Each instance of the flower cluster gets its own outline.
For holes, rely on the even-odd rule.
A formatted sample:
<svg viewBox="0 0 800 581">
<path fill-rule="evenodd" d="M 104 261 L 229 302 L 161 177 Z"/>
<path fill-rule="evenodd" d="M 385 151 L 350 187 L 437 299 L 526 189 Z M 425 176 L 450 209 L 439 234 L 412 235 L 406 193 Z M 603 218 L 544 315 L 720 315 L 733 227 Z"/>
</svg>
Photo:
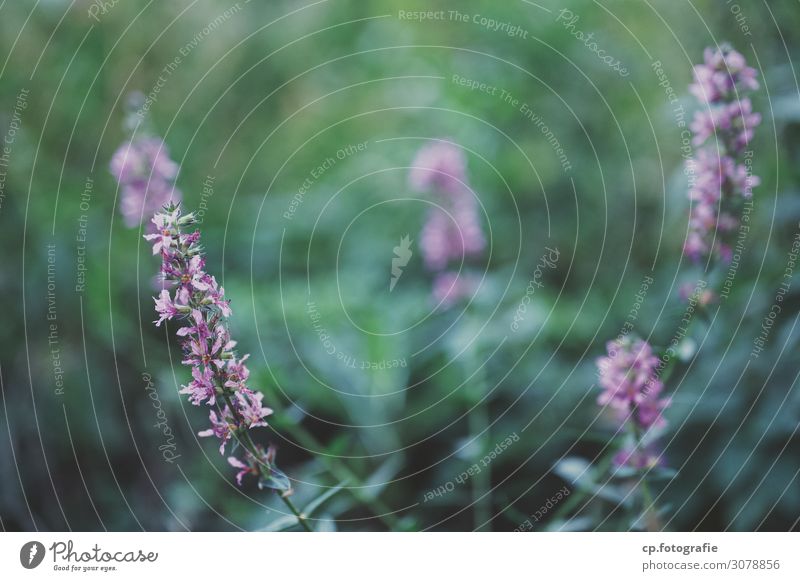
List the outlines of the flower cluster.
<svg viewBox="0 0 800 581">
<path fill-rule="evenodd" d="M 432 270 L 441 270 L 447 267 L 449 262 L 459 262 L 466 257 L 479 255 L 484 248 L 485 242 L 476 208 L 475 200 L 468 191 L 458 195 L 448 196 L 439 201 L 440 207 L 431 209 L 422 231 L 420 244 L 426 265 Z"/>
<path fill-rule="evenodd" d="M 659 455 L 652 446 L 643 443 L 658 430 L 667 424 L 661 413 L 670 403 L 669 399 L 660 397 L 664 385 L 658 376 L 659 358 L 655 355 L 650 345 L 646 341 L 626 337 L 607 343 L 607 356 L 601 357 L 596 361 L 599 374 L 599 383 L 603 390 L 597 400 L 598 404 L 612 409 L 621 427 L 629 427 L 634 435 L 634 443 L 624 448 L 615 458 L 616 465 L 626 465 L 640 468 L 658 465 Z"/>
<path fill-rule="evenodd" d="M 178 172 L 178 165 L 170 158 L 166 145 L 159 137 L 143 135 L 123 143 L 115 152 L 110 163 L 110 172 L 121 187 L 120 211 L 127 226 L 132 227 L 139 225 L 145 216 L 150 216 L 171 201 L 177 203 L 181 198 L 181 192 L 173 185 Z"/>
<path fill-rule="evenodd" d="M 694 66 L 694 82 L 689 88 L 704 108 L 696 113 L 690 127 L 693 133 L 693 145 L 699 148 L 695 157 L 687 162 L 687 173 L 691 177 L 689 197 L 692 202 L 689 225 L 690 229 L 683 252 L 694 261 L 713 254 L 726 262 L 731 259 L 730 235 L 739 225 L 737 208 L 743 200 L 751 197 L 753 188 L 760 183 L 759 178 L 750 173 L 748 154 L 745 150 L 761 120 L 760 115 L 752 111 L 752 104 L 746 94 L 758 88 L 755 70 L 747 65 L 743 56 L 725 44 L 719 49 L 706 48 L 704 55 L 704 64 Z"/>
<path fill-rule="evenodd" d="M 486 243 L 481 226 L 477 201 L 467 182 L 466 163 L 462 150 L 449 141 L 439 140 L 424 146 L 418 152 L 413 162 L 409 178 L 410 185 L 415 191 L 433 194 L 436 205 L 429 212 L 421 233 L 420 247 L 427 267 L 437 273 L 434 285 L 434 298 L 446 308 L 473 291 L 475 285 L 458 282 L 459 274 L 446 270 L 451 262 L 462 263 L 465 258 L 481 255 Z"/>
<path fill-rule="evenodd" d="M 412 164 L 409 180 L 412 189 L 419 192 L 432 191 L 446 192 L 456 194 L 461 193 L 466 187 L 466 162 L 462 150 L 449 141 L 439 140 L 425 145 L 418 151 Z"/>
<path fill-rule="evenodd" d="M 220 453 L 224 455 L 227 442 L 241 443 L 245 449 L 244 460 L 230 456 L 227 462 L 240 470 L 236 480 L 240 483 L 246 473 L 258 476 L 260 486 L 283 489 L 289 489 L 287 478 L 274 467 L 274 452 L 255 445 L 249 435 L 250 428 L 268 425 L 264 419 L 273 412 L 262 404 L 263 393 L 252 391 L 247 385 L 249 370 L 245 364 L 248 354 L 238 358 L 234 350 L 236 343 L 230 337 L 227 320 L 232 314 L 230 305 L 216 279 L 205 271 L 205 261 L 200 244 L 200 231 L 188 233 L 183 230 L 197 223 L 193 214 L 182 215 L 179 206 L 171 203 L 153 217 L 155 232 L 144 236 L 153 244 L 153 254 L 160 254 L 162 259 L 161 274 L 166 286 L 155 299 L 155 308 L 159 317 L 155 325 L 175 319 L 181 324 L 176 334 L 180 339 L 183 352 L 183 364 L 191 367 L 192 380 L 180 390 L 193 404 L 210 406 L 209 416 L 211 427 L 198 433 L 202 437 L 216 437 L 220 442 Z"/>
</svg>

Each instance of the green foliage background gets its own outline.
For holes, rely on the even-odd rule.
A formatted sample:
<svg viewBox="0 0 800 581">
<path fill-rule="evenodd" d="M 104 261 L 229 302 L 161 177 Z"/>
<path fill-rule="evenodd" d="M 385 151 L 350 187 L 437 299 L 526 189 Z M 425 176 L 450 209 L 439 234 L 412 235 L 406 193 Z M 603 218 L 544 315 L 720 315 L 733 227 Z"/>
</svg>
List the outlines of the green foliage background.
<svg viewBox="0 0 800 581">
<path fill-rule="evenodd" d="M 167 77 L 149 117 L 182 167 L 178 179 L 188 209 L 198 208 L 207 175 L 214 180 L 202 226 L 209 270 L 222 279 L 235 311 L 233 326 L 241 350 L 252 352 L 253 385 L 264 391 L 276 414 L 261 437 L 278 445 L 279 464 L 294 480 L 300 506 L 342 483 L 346 486 L 316 509 L 317 527 L 347 530 L 471 530 L 478 525 L 470 483 L 425 503 L 425 494 L 451 480 L 475 462 L 475 445 L 493 446 L 515 432 L 521 438 L 491 462 L 490 529 L 514 530 L 567 483 L 553 469 L 563 456 L 599 460 L 614 443 L 612 423 L 597 415 L 594 359 L 620 330 L 645 275 L 655 278 L 637 320 L 637 332 L 660 346 L 668 343 L 682 314 L 676 286 L 706 276 L 680 256 L 688 214 L 678 127 L 651 63 L 658 59 L 688 113 L 695 107 L 685 88 L 705 46 L 728 40 L 758 68 L 762 85 L 753 102 L 764 118 L 753 147 L 757 187 L 754 221 L 731 296 L 697 325 L 698 356 L 676 367 L 667 384 L 674 397 L 663 442 L 674 477 L 655 484 L 669 529 L 796 529 L 800 505 L 798 482 L 798 289 L 793 286 L 762 356 L 748 357 L 781 279 L 800 215 L 797 192 L 800 103 L 795 69 L 800 13 L 793 0 L 741 3 L 752 35 L 744 35 L 726 1 L 571 1 L 548 12 L 526 2 L 364 2 L 333 0 L 312 5 L 287 1 L 246 3 L 199 42 Z M 2 245 L 0 355 L 2 381 L 0 518 L 4 529 L 108 530 L 259 529 L 281 525 L 282 504 L 265 492 L 233 484 L 231 471 L 212 443 L 194 438 L 207 416 L 176 394 L 187 376 L 171 333 L 152 326 L 152 278 L 158 265 L 137 229 L 125 229 L 119 216 L 116 185 L 107 171 L 108 159 L 124 138 L 122 102 L 133 89 L 149 92 L 168 63 L 231 4 L 207 1 L 119 2 L 96 22 L 88 16 L 89 1 L 5 2 L 0 10 L 0 129 L 5 135 L 20 89 L 31 91 L 13 147 L 0 215 Z M 482 203 L 491 240 L 484 285 L 470 308 L 428 315 L 430 278 L 416 255 L 393 294 L 386 289 L 392 248 L 405 233 L 417 241 L 426 204 L 390 201 L 411 196 L 406 170 L 423 138 L 449 137 L 468 149 L 470 180 Z M 632 515 L 613 501 L 626 485 L 615 481 L 584 507 L 578 502 L 536 524 L 537 529 L 560 526 L 625 530 Z M 502 88 L 542 116 L 568 155 L 573 170 L 565 173 L 543 134 L 507 101 L 452 83 L 455 74 Z M 495 33 L 471 22 L 409 22 L 397 13 L 430 6 L 521 25 L 528 39 Z M 409 365 L 385 370 L 352 369 L 325 352 L 307 314 L 309 291 L 338 350 L 364 361 L 405 359 Z M 47 244 L 55 244 L 57 324 L 65 394 L 55 393 L 47 312 Z M 627 79 L 613 73 L 555 19 L 563 7 L 580 16 L 579 25 L 630 69 Z M 560 249 L 559 266 L 547 272 L 517 334 L 508 329 L 536 264 L 547 246 Z M 282 216 L 310 171 L 342 148 L 363 141 L 367 149 L 338 162 L 314 183 L 291 221 Z M 179 468 L 161 458 L 162 437 L 142 373 L 150 373 L 178 443 Z M 88 270 L 85 292 L 75 293 L 77 221 L 88 214 Z M 491 426 L 480 439 L 468 417 L 478 401 Z M 81 194 L 88 177 L 95 180 L 88 213 L 80 209 Z"/>
</svg>

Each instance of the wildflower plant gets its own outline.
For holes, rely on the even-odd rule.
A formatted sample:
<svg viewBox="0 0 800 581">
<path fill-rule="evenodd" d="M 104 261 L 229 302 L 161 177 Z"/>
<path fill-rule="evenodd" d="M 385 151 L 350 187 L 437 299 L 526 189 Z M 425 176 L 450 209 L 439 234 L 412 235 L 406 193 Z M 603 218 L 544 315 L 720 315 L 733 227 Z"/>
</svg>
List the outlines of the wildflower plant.
<svg viewBox="0 0 800 581">
<path fill-rule="evenodd" d="M 730 262 L 732 256 L 731 239 L 741 225 L 741 212 L 752 196 L 752 189 L 759 184 L 759 178 L 750 172 L 752 154 L 747 148 L 761 119 L 753 110 L 748 94 L 758 88 L 755 70 L 748 66 L 743 56 L 726 44 L 718 48 L 706 48 L 703 63 L 693 67 L 693 81 L 689 89 L 703 107 L 695 113 L 691 126 L 696 155 L 687 162 L 686 172 L 690 179 L 688 196 L 692 203 L 689 221 L 689 230 L 682 252 L 696 263 L 705 258 L 711 265 Z M 647 341 L 626 334 L 606 344 L 606 354 L 596 360 L 601 392 L 597 399 L 597 404 L 612 412 L 620 437 L 610 461 L 614 468 L 612 476 L 636 476 L 641 509 L 648 528 L 659 528 L 658 515 L 648 489 L 648 475 L 655 470 L 669 475 L 658 440 L 667 424 L 662 414 L 670 407 L 671 399 L 663 396 L 665 378 L 676 355 L 683 360 L 682 346 L 694 344 L 687 336 L 691 319 L 681 331 L 682 342 L 673 344 L 662 357 Z M 696 285 L 689 282 L 680 286 L 679 297 L 699 314 L 718 300 L 718 295 L 702 281 Z"/>
<path fill-rule="evenodd" d="M 478 208 L 478 201 L 468 182 L 466 160 L 462 149 L 451 141 L 440 139 L 431 142 L 419 149 L 413 161 L 409 177 L 409 186 L 416 192 L 430 195 L 435 205 L 429 210 L 420 235 L 420 247 L 426 267 L 434 275 L 430 299 L 445 312 L 476 293 L 481 282 L 475 273 L 463 268 L 465 261 L 481 256 L 486 245 Z M 490 432 L 489 413 L 486 403 L 488 386 L 480 355 L 481 341 L 471 341 L 467 348 L 450 346 L 454 353 L 458 352 L 465 377 L 470 378 L 465 391 L 472 404 L 469 414 L 469 425 L 476 458 L 487 450 Z M 491 471 L 488 467 L 472 479 L 475 530 L 488 530 L 490 526 L 491 500 Z M 472 317 L 468 314 L 465 322 Z"/>
<path fill-rule="evenodd" d="M 289 479 L 275 464 L 275 448 L 267 448 L 255 443 L 249 432 L 254 428 L 267 426 L 266 419 L 273 411 L 263 405 L 263 394 L 248 387 L 249 371 L 245 363 L 249 355 L 238 356 L 235 350 L 236 342 L 231 338 L 227 321 L 232 314 L 230 302 L 214 277 L 206 272 L 199 230 L 188 231 L 197 221 L 192 213 L 183 215 L 178 205 L 170 203 L 152 218 L 156 231 L 143 237 L 153 244 L 153 254 L 162 258 L 161 274 L 165 286 L 154 300 L 157 314 L 156 327 L 167 321 L 175 321 L 180 325 L 177 331 L 183 353 L 182 363 L 191 368 L 191 381 L 180 390 L 194 406 L 208 406 L 210 427 L 197 433 L 201 437 L 213 437 L 218 440 L 220 453 L 227 456 L 228 463 L 237 470 L 236 480 L 240 487 L 246 477 L 255 478 L 259 487 L 276 490 L 304 527 L 310 531 L 308 523 L 289 498 L 292 491 Z"/>
</svg>

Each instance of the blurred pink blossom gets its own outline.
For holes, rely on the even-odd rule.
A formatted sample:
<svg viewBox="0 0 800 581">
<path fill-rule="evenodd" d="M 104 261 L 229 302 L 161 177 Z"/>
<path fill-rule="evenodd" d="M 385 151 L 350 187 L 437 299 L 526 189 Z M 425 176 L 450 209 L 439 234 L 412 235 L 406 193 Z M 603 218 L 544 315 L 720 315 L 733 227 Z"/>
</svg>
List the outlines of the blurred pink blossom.
<svg viewBox="0 0 800 581">
<path fill-rule="evenodd" d="M 170 159 L 167 148 L 159 137 L 143 136 L 130 141 L 123 142 L 112 157 L 109 168 L 112 175 L 119 184 L 121 189 L 120 211 L 127 226 L 134 227 L 140 224 L 144 218 L 152 215 L 170 201 L 177 203 L 181 198 L 181 192 L 175 187 L 174 182 L 178 172 L 178 165 Z"/>
</svg>

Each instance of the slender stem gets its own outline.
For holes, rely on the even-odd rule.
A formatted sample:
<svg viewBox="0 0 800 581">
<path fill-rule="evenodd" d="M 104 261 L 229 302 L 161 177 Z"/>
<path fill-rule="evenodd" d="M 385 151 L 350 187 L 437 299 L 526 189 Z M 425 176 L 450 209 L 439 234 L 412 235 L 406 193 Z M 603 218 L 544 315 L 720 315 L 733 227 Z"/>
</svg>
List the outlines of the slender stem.
<svg viewBox="0 0 800 581">
<path fill-rule="evenodd" d="M 489 414 L 485 403 L 483 399 L 486 394 L 486 378 L 484 368 L 480 365 L 475 371 L 474 407 L 468 417 L 470 432 L 475 435 L 478 445 L 478 457 L 485 452 L 487 440 L 489 436 Z M 486 464 L 472 479 L 472 494 L 475 507 L 474 516 L 474 522 L 475 530 L 491 530 L 490 520 L 492 503 L 491 498 L 491 471 L 490 464 Z M 474 348 L 468 350 L 468 365 L 473 368 L 478 364 Z M 468 369 L 467 374 L 472 370 Z"/>
<path fill-rule="evenodd" d="M 297 508 L 291 500 L 289 496 L 279 493 L 280 497 L 291 511 L 297 518 L 300 525 L 308 532 L 313 532 L 313 531 L 307 520 L 306 515 L 302 514 Z"/>
<path fill-rule="evenodd" d="M 646 530 L 653 532 L 661 530 L 660 521 L 650 489 L 646 479 L 646 471 L 641 477 L 639 481 L 639 487 L 641 491 L 643 504 L 642 515 L 644 519 L 644 523 Z"/>
<path fill-rule="evenodd" d="M 238 439 L 239 443 L 258 461 L 258 466 L 262 476 L 266 478 L 271 475 L 264 470 L 269 470 L 268 466 L 262 462 L 256 446 L 249 432 L 246 429 L 237 431 L 242 435 Z M 280 497 L 290 510 L 297 518 L 299 524 L 308 532 L 314 532 L 307 520 L 307 517 L 298 510 L 287 494 L 276 491 Z M 225 393 L 223 396 L 229 409 L 231 410 L 238 424 L 243 425 L 243 420 L 238 412 L 232 404 L 229 394 Z"/>
<path fill-rule="evenodd" d="M 656 507 L 646 479 L 650 469 L 645 467 L 641 472 L 637 483 L 637 487 L 641 493 L 642 507 L 642 515 L 645 519 L 645 524 L 649 531 L 651 522 L 648 516 L 657 514 Z M 643 448 L 643 436 L 641 427 L 636 422 L 635 417 L 631 423 L 633 435 L 634 435 L 636 448 L 640 450 Z M 637 411 L 635 407 L 631 415 L 635 415 Z"/>
</svg>

